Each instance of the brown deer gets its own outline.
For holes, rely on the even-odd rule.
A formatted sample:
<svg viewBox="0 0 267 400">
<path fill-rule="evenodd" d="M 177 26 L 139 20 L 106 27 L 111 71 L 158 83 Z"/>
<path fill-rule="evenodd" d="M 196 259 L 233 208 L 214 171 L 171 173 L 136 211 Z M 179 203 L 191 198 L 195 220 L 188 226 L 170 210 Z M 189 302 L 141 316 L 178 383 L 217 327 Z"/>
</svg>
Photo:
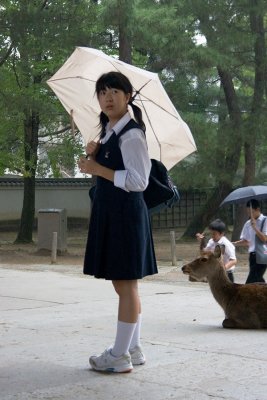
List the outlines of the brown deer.
<svg viewBox="0 0 267 400">
<path fill-rule="evenodd" d="M 214 252 L 207 251 L 203 251 L 200 257 L 182 267 L 182 272 L 198 280 L 206 277 L 210 286 L 211 291 L 215 299 L 223 309 L 225 313 L 225 318 L 222 324 L 224 328 L 251 329 L 260 329 L 267 328 L 267 284 L 256 283 L 254 284 L 236 284 L 231 282 L 227 276 L 221 258 L 221 247 L 217 245 Z"/>
</svg>

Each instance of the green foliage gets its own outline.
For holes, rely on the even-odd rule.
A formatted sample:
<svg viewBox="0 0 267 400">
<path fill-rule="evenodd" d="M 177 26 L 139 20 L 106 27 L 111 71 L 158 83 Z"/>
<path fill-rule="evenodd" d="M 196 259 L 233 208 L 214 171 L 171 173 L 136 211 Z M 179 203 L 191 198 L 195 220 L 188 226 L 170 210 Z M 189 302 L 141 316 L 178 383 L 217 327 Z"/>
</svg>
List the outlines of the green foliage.
<svg viewBox="0 0 267 400">
<path fill-rule="evenodd" d="M 143 40 L 148 41 L 146 34 L 150 36 L 149 47 L 145 47 L 149 56 L 149 68 L 159 72 L 167 91 L 178 110 L 189 125 L 196 141 L 198 149 L 197 154 L 177 166 L 174 173 L 183 185 L 206 186 L 215 185 L 222 181 L 241 184 L 242 177 L 233 166 L 234 151 L 246 141 L 251 141 L 252 135 L 256 135 L 256 154 L 258 167 L 257 172 L 264 169 L 260 160 L 265 160 L 264 151 L 266 143 L 266 88 L 261 110 L 257 109 L 257 117 L 253 108 L 253 101 L 258 96 L 255 92 L 255 41 L 256 37 L 251 28 L 251 16 L 254 11 L 258 16 L 267 14 L 266 3 L 262 1 L 246 3 L 236 0 L 231 2 L 215 0 L 181 1 L 159 1 L 156 6 L 154 1 L 140 1 L 139 17 L 141 21 L 141 27 L 136 46 L 143 42 L 141 37 L 144 31 Z M 226 71 L 232 80 L 236 98 L 235 103 L 240 110 L 239 135 L 233 125 L 234 114 L 229 107 L 230 103 L 221 89 L 218 67 Z M 267 69 L 266 60 L 266 47 L 265 50 L 265 69 Z M 199 43 L 198 38 L 202 39 L 203 44 Z M 239 159 L 238 151 L 235 159 Z"/>
<path fill-rule="evenodd" d="M 63 135 L 58 135 L 57 138 L 52 136 L 43 142 L 42 148 L 40 149 L 39 160 L 37 168 L 37 175 L 41 177 L 55 177 L 57 178 L 69 176 L 71 177 L 75 175 L 76 166 L 78 157 L 83 153 L 83 141 L 74 138 L 69 132 L 67 136 Z"/>
<path fill-rule="evenodd" d="M 62 64 L 72 51 L 76 45 L 90 45 L 99 43 L 95 34 L 96 12 L 96 4 L 89 1 L 51 1 L 37 2 L 21 0 L 19 1 L 4 1 L 1 6 L 0 13 L 2 23 L 0 29 L 0 39 L 3 45 L 0 51 L 1 84 L 0 95 L 0 103 L 2 111 L 0 129 L 0 142 L 4 144 L 0 148 L 1 161 L 0 172 L 4 173 L 5 169 L 14 173 L 19 172 L 25 175 L 30 164 L 34 169 L 34 158 L 26 163 L 24 159 L 24 150 L 28 148 L 27 140 L 31 140 L 25 132 L 25 122 L 34 115 L 38 118 L 39 130 L 39 135 L 45 131 L 47 135 L 52 132 L 57 136 L 57 131 L 67 119 L 58 101 L 47 86 L 46 81 Z M 69 141 L 72 145 L 72 153 L 73 163 L 76 151 L 74 142 Z M 71 133 L 67 130 L 63 142 L 68 141 Z M 62 148 L 62 140 L 58 145 L 59 153 Z M 6 154 L 7 146 L 11 150 L 10 154 Z M 8 50 L 11 45 L 12 50 L 8 57 Z"/>
</svg>

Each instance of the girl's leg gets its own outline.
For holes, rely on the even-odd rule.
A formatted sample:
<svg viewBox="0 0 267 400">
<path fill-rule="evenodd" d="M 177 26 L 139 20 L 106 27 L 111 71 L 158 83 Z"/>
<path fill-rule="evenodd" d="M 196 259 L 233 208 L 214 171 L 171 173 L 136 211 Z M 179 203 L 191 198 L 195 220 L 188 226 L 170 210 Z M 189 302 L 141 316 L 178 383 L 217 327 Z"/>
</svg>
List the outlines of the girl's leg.
<svg viewBox="0 0 267 400">
<path fill-rule="evenodd" d="M 116 337 L 114 345 L 112 349 L 112 356 L 118 357 L 128 352 L 136 326 L 140 309 L 140 302 L 138 292 L 138 284 L 137 280 L 117 280 L 112 282 L 116 292 L 119 296 L 118 319 L 117 330 Z"/>
<path fill-rule="evenodd" d="M 120 372 L 129 372 L 133 369 L 133 365 L 129 351 L 130 344 L 136 327 L 136 322 L 138 318 L 140 304 L 139 303 L 138 289 L 137 280 L 121 281 L 113 281 L 113 285 L 119 296 L 119 301 L 118 322 L 115 343 L 112 349 L 107 349 L 100 355 L 94 355 L 89 358 L 89 362 L 92 368 L 97 371 Z"/>
<path fill-rule="evenodd" d="M 131 357 L 131 361 L 133 365 L 142 365 L 146 362 L 146 358 L 143 352 L 140 341 L 141 326 L 142 318 L 141 312 L 140 312 L 138 316 L 138 318 L 134 332 L 132 338 L 130 345 L 129 350 Z M 141 307 L 140 310 L 141 311 Z"/>
<path fill-rule="evenodd" d="M 260 282 L 264 283 L 265 281 L 264 276 L 263 278 L 265 271 L 266 273 L 266 265 L 262 264 L 256 264 L 256 267 L 257 277 L 255 282 Z"/>
<path fill-rule="evenodd" d="M 136 347 L 140 347 L 141 343 L 140 344 L 141 328 L 142 320 L 142 316 L 141 312 L 139 312 L 137 321 L 136 325 L 132 338 L 129 349 L 130 349 L 130 352 L 134 350 Z"/>
</svg>

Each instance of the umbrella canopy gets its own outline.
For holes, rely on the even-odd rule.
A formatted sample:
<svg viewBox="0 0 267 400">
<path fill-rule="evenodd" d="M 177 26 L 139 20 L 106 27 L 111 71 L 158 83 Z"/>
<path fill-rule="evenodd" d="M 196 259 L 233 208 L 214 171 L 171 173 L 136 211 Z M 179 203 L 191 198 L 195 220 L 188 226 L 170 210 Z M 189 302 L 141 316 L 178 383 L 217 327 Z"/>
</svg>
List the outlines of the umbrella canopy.
<svg viewBox="0 0 267 400">
<path fill-rule="evenodd" d="M 168 169 L 196 150 L 195 142 L 188 126 L 181 118 L 168 96 L 161 83 L 157 74 L 138 68 L 109 56 L 98 50 L 84 47 L 77 47 L 72 54 L 63 65 L 47 82 L 69 114 L 71 114 L 77 127 L 83 136 L 86 143 L 95 139 L 99 131 L 99 119 L 100 109 L 95 91 L 95 83 L 102 74 L 112 71 L 119 71 L 128 77 L 132 84 L 136 95 L 134 103 L 141 108 L 145 125 L 149 156 L 162 161 Z"/>
<path fill-rule="evenodd" d="M 226 204 L 240 203 L 244 203 L 248 201 L 253 199 L 262 200 L 267 199 L 267 186 L 263 185 L 257 185 L 255 186 L 248 186 L 239 188 L 233 191 L 224 199 L 220 205 L 221 206 L 228 205 Z"/>
</svg>

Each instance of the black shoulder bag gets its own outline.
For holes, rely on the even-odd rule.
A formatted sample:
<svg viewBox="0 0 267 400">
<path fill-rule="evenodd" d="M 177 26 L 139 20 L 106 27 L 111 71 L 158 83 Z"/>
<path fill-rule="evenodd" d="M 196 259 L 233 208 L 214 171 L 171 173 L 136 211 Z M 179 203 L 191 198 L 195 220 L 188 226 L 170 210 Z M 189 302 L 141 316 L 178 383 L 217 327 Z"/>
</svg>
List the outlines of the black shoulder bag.
<svg viewBox="0 0 267 400">
<path fill-rule="evenodd" d="M 148 185 L 144 192 L 144 199 L 147 205 L 150 215 L 157 213 L 166 208 L 171 208 L 174 204 L 178 202 L 180 198 L 179 193 L 177 188 L 170 177 L 166 168 L 163 163 L 155 159 L 151 159 L 152 166 L 151 168 Z"/>
</svg>

